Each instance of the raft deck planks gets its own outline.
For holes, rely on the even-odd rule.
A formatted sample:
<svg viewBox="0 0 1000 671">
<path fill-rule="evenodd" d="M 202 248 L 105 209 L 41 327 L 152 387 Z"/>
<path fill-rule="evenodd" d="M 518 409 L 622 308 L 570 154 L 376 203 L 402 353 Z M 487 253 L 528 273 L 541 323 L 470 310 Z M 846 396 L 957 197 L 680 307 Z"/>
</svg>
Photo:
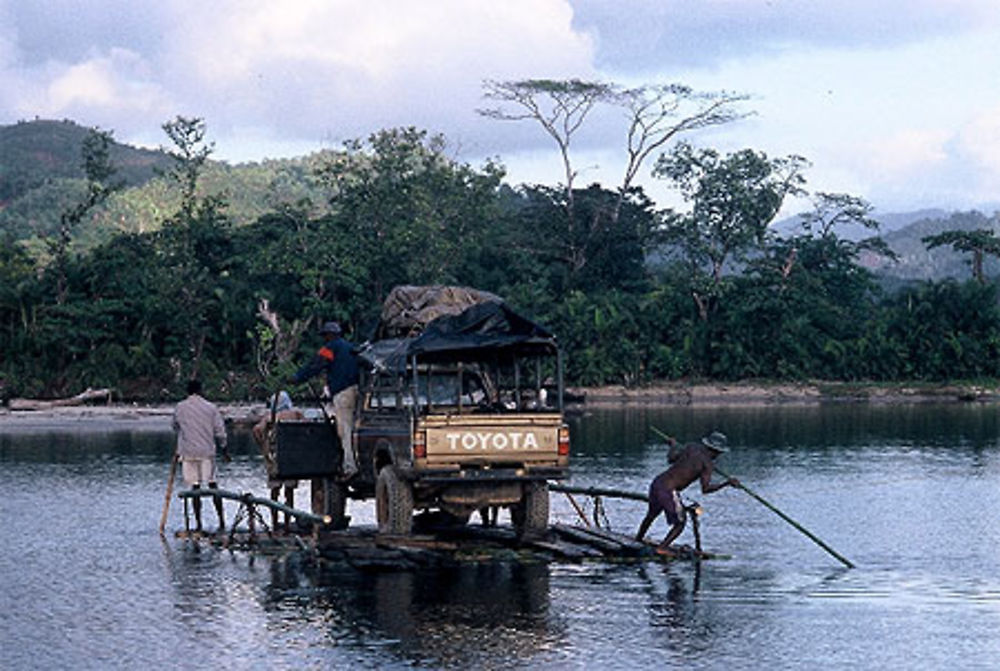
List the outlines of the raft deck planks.
<svg viewBox="0 0 1000 671">
<path fill-rule="evenodd" d="M 359 570 L 387 571 L 450 566 L 462 563 L 510 560 L 552 562 L 609 561 L 621 562 L 672 561 L 656 554 L 654 545 L 637 541 L 632 537 L 602 529 L 555 524 L 544 537 L 519 541 L 512 528 L 468 526 L 442 528 L 430 533 L 402 536 L 380 535 L 374 527 L 362 526 L 333 531 L 323 531 L 312 536 L 258 533 L 252 539 L 247 529 L 227 533 L 220 536 L 203 534 L 197 539 L 233 549 L 240 548 L 263 552 L 292 551 L 309 548 L 321 561 L 347 565 Z M 720 557 L 707 553 L 699 553 L 685 546 L 673 548 L 679 553 L 673 560 L 694 560 Z M 178 538 L 194 537 L 179 531 Z"/>
</svg>

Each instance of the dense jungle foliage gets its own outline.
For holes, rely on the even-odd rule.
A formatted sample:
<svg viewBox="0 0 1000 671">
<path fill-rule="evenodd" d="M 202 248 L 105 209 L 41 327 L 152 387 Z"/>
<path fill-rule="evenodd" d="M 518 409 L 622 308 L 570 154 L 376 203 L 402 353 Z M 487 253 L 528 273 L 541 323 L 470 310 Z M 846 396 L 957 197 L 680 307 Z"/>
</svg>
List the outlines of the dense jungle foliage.
<svg viewBox="0 0 1000 671">
<path fill-rule="evenodd" d="M 120 398 L 155 401 L 178 398 L 188 376 L 198 374 L 215 398 L 259 399 L 278 385 L 318 344 L 317 324 L 337 318 L 355 343 L 365 339 L 389 290 L 397 284 L 457 283 L 499 293 L 520 311 L 553 328 L 565 347 L 569 383 L 644 385 L 667 379 L 744 380 L 942 381 L 1000 376 L 1000 316 L 996 283 L 987 270 L 960 280 L 910 282 L 887 292 L 868 268 L 892 261 L 893 253 L 880 238 L 846 239 L 837 233 L 844 224 L 878 231 L 865 202 L 845 194 L 813 193 L 814 206 L 793 233 L 778 236 L 771 225 L 787 195 L 805 192 L 804 162 L 746 150 L 728 155 L 679 143 L 659 158 L 653 173 L 676 186 L 687 207 L 661 210 L 636 187 L 621 193 L 596 184 L 568 190 L 540 185 L 509 186 L 496 162 L 475 167 L 449 159 L 443 139 L 412 128 L 388 130 L 307 159 L 233 167 L 209 161 L 212 148 L 201 120 L 178 118 L 164 126 L 173 145 L 160 178 L 124 178 L 110 134 L 94 131 L 83 144 L 83 171 L 60 176 L 74 185 L 51 202 L 49 219 L 29 235 L 9 223 L 17 218 L 9 201 L 0 246 L 0 376 L 5 396 L 62 396 L 90 387 L 111 387 Z M 927 237 L 927 247 L 948 245 L 978 261 L 996 255 L 996 219 L 973 213 L 954 224 L 957 238 Z"/>
</svg>

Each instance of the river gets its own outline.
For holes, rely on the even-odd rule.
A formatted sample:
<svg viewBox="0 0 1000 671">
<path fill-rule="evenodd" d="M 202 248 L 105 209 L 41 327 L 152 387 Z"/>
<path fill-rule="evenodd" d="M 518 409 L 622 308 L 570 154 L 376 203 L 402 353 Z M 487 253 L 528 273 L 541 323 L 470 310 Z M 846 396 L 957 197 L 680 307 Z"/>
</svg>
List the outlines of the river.
<svg viewBox="0 0 1000 671">
<path fill-rule="evenodd" d="M 488 562 L 445 571 L 366 573 L 314 566 L 299 555 L 267 556 L 202 547 L 156 533 L 173 439 L 165 420 L 132 426 L 124 420 L 29 428 L 0 420 L 0 667 L 7 669 L 72 668 L 186 668 L 221 665 L 232 669 L 331 668 L 648 668 L 737 669 L 784 668 L 989 669 L 1000 665 L 1000 435 L 997 407 L 985 404 L 874 406 L 844 405 L 706 408 L 654 407 L 595 409 L 573 416 L 572 485 L 612 487 L 641 493 L 665 463 L 665 448 L 650 426 L 689 439 L 718 428 L 728 435 L 732 449 L 718 464 L 857 565 L 851 570 L 744 492 L 728 488 L 710 495 L 690 493 L 706 509 L 700 523 L 705 548 L 728 556 L 701 563 L 552 563 Z M 259 459 L 245 431 L 233 432 L 234 461 L 220 473 L 223 488 L 266 495 Z M 640 503 L 606 501 L 607 518 L 615 530 L 633 532 L 645 511 Z M 576 514 L 562 495 L 553 494 L 553 520 L 575 522 Z M 371 504 L 350 503 L 355 523 L 372 523 Z M 179 504 L 173 505 L 170 529 L 183 526 Z M 661 538 L 666 524 L 658 519 L 650 534 Z M 679 541 L 691 544 L 690 530 Z"/>
</svg>

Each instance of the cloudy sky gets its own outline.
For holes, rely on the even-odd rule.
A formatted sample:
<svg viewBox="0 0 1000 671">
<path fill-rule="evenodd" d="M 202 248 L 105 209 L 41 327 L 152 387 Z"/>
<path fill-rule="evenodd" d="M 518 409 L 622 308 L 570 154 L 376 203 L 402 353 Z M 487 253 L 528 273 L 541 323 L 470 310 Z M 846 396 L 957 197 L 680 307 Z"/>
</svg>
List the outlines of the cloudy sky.
<svg viewBox="0 0 1000 671">
<path fill-rule="evenodd" d="M 563 175 L 553 143 L 535 126 L 489 120 L 481 116 L 483 79 L 570 78 L 611 81 L 629 85 L 680 82 L 701 90 L 749 93 L 754 116 L 725 127 L 689 136 L 689 141 L 727 151 L 750 147 L 774 156 L 801 154 L 813 164 L 807 174 L 810 189 L 864 196 L 882 213 L 930 207 L 957 209 L 1000 205 L 1000 0 L 367 0 L 0 0 L 0 124 L 35 118 L 66 118 L 113 131 L 119 141 L 150 146 L 165 144 L 160 125 L 179 114 L 205 118 L 219 158 L 236 162 L 305 154 L 389 127 L 412 125 L 445 134 L 457 159 L 477 165 L 486 157 L 498 157 L 508 168 L 510 181 L 558 183 Z M 584 182 L 599 181 L 610 187 L 620 182 L 624 127 L 609 120 L 589 126 L 579 136 L 575 161 Z M 666 185 L 647 176 L 641 181 L 659 203 L 670 201 Z"/>
</svg>

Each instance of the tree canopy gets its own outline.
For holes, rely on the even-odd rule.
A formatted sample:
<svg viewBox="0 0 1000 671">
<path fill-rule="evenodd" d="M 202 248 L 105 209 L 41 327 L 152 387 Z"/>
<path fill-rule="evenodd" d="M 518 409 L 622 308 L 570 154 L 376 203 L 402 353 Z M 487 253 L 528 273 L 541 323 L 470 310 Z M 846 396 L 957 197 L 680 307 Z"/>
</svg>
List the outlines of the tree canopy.
<svg viewBox="0 0 1000 671">
<path fill-rule="evenodd" d="M 972 281 L 919 282 L 892 292 L 882 291 L 870 269 L 874 256 L 892 261 L 865 200 L 851 195 L 816 192 L 797 232 L 779 235 L 773 224 L 787 196 L 805 193 L 807 161 L 796 156 L 774 158 L 749 148 L 728 154 L 679 142 L 655 158 L 655 173 L 682 194 L 684 208 L 660 208 L 636 185 L 507 185 L 500 164 L 467 165 L 454 159 L 445 139 L 414 128 L 387 129 L 303 160 L 234 169 L 211 162 L 212 146 L 203 120 L 179 117 L 165 124 L 174 170 L 127 191 L 110 191 L 118 166 L 102 157 L 107 136 L 96 135 L 72 194 L 53 202 L 55 227 L 62 221 L 69 244 L 41 254 L 37 243 L 7 232 L 0 236 L 0 379 L 7 394 L 65 395 L 90 386 L 114 387 L 122 397 L 158 401 L 179 395 L 186 377 L 198 373 L 218 398 L 263 398 L 316 344 L 315 323 L 337 318 L 354 341 L 364 341 L 386 294 L 395 284 L 463 284 L 496 293 L 555 332 L 566 351 L 568 383 L 641 385 L 682 378 L 739 379 L 941 380 L 997 376 L 1000 363 L 997 285 L 984 262 Z M 928 236 L 927 245 L 950 245 L 967 253 L 994 254 L 995 234 L 974 231 Z M 861 239 L 840 234 L 853 226 L 873 234 Z M 252 201 L 226 185 L 235 183 L 257 195 Z M 568 87 L 567 96 L 598 92 Z M 628 91 L 600 89 L 600 94 L 624 96 Z"/>
</svg>

